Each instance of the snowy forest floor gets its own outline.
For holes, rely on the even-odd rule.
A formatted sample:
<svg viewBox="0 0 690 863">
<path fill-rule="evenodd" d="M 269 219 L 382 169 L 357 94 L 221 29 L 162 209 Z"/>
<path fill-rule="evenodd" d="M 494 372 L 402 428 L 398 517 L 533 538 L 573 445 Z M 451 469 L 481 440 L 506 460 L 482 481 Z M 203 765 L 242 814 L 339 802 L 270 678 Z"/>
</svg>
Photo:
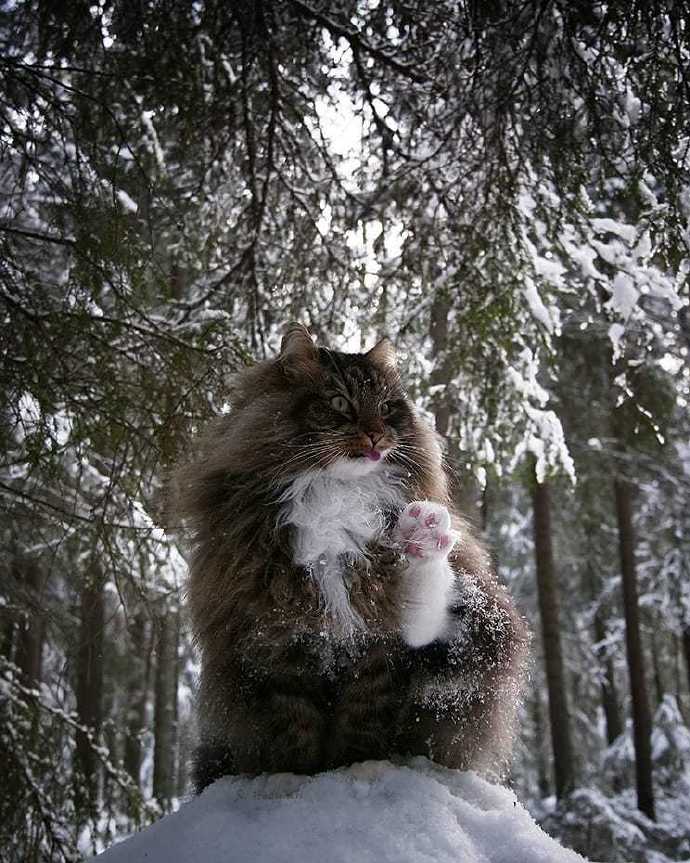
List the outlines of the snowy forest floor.
<svg viewBox="0 0 690 863">
<path fill-rule="evenodd" d="M 448 770 L 420 757 L 400 764 L 372 761 L 311 777 L 291 774 L 262 775 L 256 778 L 228 777 L 217 782 L 198 797 L 184 800 L 180 809 L 98 855 L 98 863 L 174 863 L 192 861 L 215 863 L 258 861 L 262 863 L 315 863 L 322 860 L 410 863 L 542 863 L 574 863 L 587 860 L 602 863 L 690 863 L 690 777 L 684 776 L 671 792 L 657 796 L 657 822 L 652 822 L 637 810 L 634 794 L 630 788 L 609 796 L 594 788 L 578 788 L 558 807 L 553 797 L 528 811 L 510 789 L 490 783 L 473 773 Z"/>
<path fill-rule="evenodd" d="M 193 860 L 202 863 L 250 863 L 312 863 L 350 861 L 386 863 L 576 863 L 585 859 L 546 835 L 508 789 L 491 784 L 471 773 L 461 773 L 439 767 L 421 758 L 399 767 L 386 762 L 369 762 L 312 777 L 279 774 L 254 778 L 228 777 L 212 785 L 200 796 L 184 804 L 179 810 L 99 856 L 98 863 L 180 863 Z"/>
<path fill-rule="evenodd" d="M 422 758 L 396 762 L 369 762 L 314 776 L 283 774 L 224 778 L 197 797 L 181 799 L 181 808 L 97 856 L 99 863 L 147 863 L 271 861 L 310 863 L 321 859 L 411 863 L 457 861 L 464 863 L 562 863 L 588 860 L 603 863 L 690 863 L 690 734 L 673 700 L 666 699 L 655 715 L 653 743 L 656 819 L 653 823 L 637 809 L 631 722 L 603 759 L 602 770 L 557 804 L 555 796 L 535 800 L 485 780 L 473 773 L 445 769 Z M 80 844 L 85 855 L 91 840 L 84 834 Z"/>
</svg>

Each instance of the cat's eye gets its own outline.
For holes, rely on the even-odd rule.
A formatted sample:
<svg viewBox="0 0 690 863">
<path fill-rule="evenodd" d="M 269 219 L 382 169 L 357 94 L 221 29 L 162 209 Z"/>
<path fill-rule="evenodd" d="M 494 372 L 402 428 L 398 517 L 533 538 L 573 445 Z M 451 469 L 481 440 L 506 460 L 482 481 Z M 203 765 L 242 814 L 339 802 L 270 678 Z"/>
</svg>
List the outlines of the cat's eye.
<svg viewBox="0 0 690 863">
<path fill-rule="evenodd" d="M 392 406 L 391 402 L 386 401 L 381 404 L 380 409 L 380 413 L 382 417 L 386 417 L 390 415 L 392 411 Z"/>
<path fill-rule="evenodd" d="M 344 414 L 349 415 L 350 411 L 350 405 L 347 399 L 342 396 L 334 396 L 330 401 L 331 406 L 340 413 Z"/>
</svg>

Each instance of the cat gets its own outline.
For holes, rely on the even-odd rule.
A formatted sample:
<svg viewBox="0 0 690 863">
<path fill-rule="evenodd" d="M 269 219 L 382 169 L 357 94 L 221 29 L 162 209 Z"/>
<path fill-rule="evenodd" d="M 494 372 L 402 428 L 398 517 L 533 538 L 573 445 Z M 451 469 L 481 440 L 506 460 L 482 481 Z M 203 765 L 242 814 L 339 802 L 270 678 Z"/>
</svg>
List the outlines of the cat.
<svg viewBox="0 0 690 863">
<path fill-rule="evenodd" d="M 219 418 L 199 443 L 197 456 L 177 469 L 171 486 L 170 505 L 191 533 L 189 600 L 194 633 L 202 654 L 198 707 L 201 741 L 195 757 L 194 780 L 197 793 L 222 775 L 273 772 L 314 773 L 364 760 L 422 755 L 449 767 L 499 771 L 506 763 L 525 662 L 528 631 L 505 589 L 496 582 L 485 550 L 451 506 L 437 434 L 420 419 L 402 386 L 392 344 L 384 339 L 365 354 L 348 354 L 317 346 L 306 328 L 295 323 L 286 330 L 279 356 L 243 370 L 230 383 L 231 412 Z"/>
</svg>

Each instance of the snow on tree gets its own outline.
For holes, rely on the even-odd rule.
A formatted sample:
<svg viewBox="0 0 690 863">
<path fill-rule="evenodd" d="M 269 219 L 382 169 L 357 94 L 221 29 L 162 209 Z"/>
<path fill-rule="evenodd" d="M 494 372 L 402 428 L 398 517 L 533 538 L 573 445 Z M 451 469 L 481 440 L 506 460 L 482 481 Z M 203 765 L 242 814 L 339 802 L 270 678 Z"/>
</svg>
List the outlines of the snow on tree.
<svg viewBox="0 0 690 863">
<path fill-rule="evenodd" d="M 688 291 L 688 29 L 679 4 L 538 2 L 400 4 L 394 0 L 291 0 L 252 4 L 133 4 L 123 1 L 88 6 L 11 4 L 0 12 L 0 153 L 0 341 L 3 350 L 0 490 L 3 509 L 0 653 L 3 657 L 2 740 L 15 755 L 12 793 L 0 796 L 6 840 L 22 855 L 66 856 L 131 828 L 144 810 L 97 753 L 107 746 L 114 769 L 122 759 L 145 800 L 153 794 L 154 682 L 174 653 L 156 622 L 167 607 L 177 614 L 184 565 L 162 529 L 157 496 L 166 472 L 195 428 L 225 407 L 225 374 L 276 349 L 284 320 L 299 318 L 332 345 L 357 349 L 385 331 L 395 338 L 412 394 L 434 420 L 466 501 L 494 539 L 498 568 L 531 614 L 535 608 L 529 514 L 521 473 L 531 457 L 554 495 L 554 549 L 562 583 L 565 671 L 584 782 L 595 782 L 608 735 L 627 702 L 619 576 L 610 551 L 615 522 L 607 478 L 615 472 L 632 482 L 643 653 L 653 703 L 673 694 L 686 724 L 690 709 L 690 603 L 687 592 L 689 338 Z M 195 659 L 184 624 L 178 641 L 179 690 L 160 680 L 159 736 L 178 740 L 162 796 L 182 787 Z M 540 750 L 538 690 L 524 721 L 525 755 L 515 782 L 536 800 Z M 97 651 L 84 650 L 90 630 L 105 652 L 101 685 L 80 690 L 80 678 L 98 680 Z M 98 781 L 76 781 L 76 738 Z M 621 418 L 622 436 L 609 427 L 612 408 Z M 69 825 L 60 813 L 80 810 Z"/>
</svg>

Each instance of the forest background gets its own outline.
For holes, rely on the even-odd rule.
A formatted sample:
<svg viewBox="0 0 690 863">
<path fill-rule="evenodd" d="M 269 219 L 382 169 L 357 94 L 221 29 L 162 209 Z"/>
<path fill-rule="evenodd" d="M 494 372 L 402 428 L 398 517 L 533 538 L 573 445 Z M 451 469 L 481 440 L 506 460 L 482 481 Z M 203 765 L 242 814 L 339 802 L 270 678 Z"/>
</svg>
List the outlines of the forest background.
<svg viewBox="0 0 690 863">
<path fill-rule="evenodd" d="M 184 554 L 159 519 L 165 475 L 209 417 L 226 409 L 225 382 L 232 370 L 277 351 L 284 322 L 301 319 L 326 345 L 357 351 L 385 333 L 394 339 L 409 392 L 443 437 L 458 500 L 487 539 L 500 574 L 534 629 L 533 658 L 510 783 L 548 830 L 597 860 L 667 860 L 690 856 L 690 438 L 689 37 L 683 4 L 671 2 L 305 0 L 0 2 L 0 344 L 2 348 L 0 659 L 0 857 L 4 860 L 75 860 L 156 817 L 187 794 L 196 660 L 184 610 Z"/>
</svg>

